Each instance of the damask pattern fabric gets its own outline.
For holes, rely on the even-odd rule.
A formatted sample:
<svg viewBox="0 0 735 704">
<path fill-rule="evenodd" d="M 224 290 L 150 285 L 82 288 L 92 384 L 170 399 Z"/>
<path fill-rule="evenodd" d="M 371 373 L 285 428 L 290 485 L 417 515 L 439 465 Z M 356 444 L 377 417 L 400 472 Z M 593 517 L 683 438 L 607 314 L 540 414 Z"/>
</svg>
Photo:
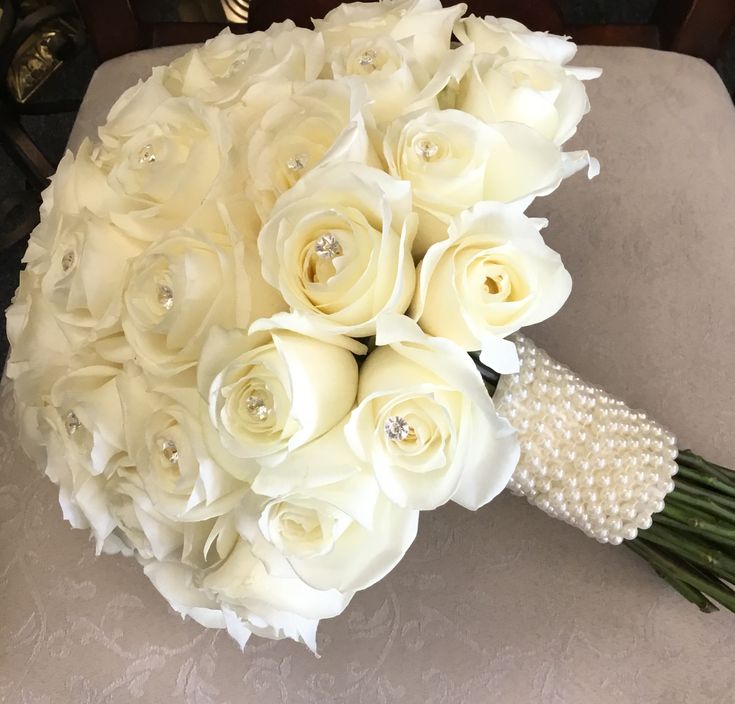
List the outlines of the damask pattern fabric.
<svg viewBox="0 0 735 704">
<path fill-rule="evenodd" d="M 700 615 L 625 548 L 604 547 L 507 494 L 475 515 L 451 504 L 422 518 L 419 537 L 400 566 L 373 589 L 358 594 L 342 618 L 323 622 L 318 640 L 321 660 L 294 643 L 252 640 L 243 654 L 226 635 L 207 631 L 173 613 L 130 559 L 95 555 L 86 532 L 75 531 L 62 521 L 55 487 L 32 466 L 18 446 L 10 387 L 3 381 L 0 405 L 0 701 L 15 704 L 127 704 L 131 702 L 373 704 L 380 702 L 480 704 L 665 702 L 669 704 L 730 704 L 735 683 L 730 654 L 735 646 L 733 614 Z M 735 212 L 735 110 L 713 69 L 692 58 L 641 49 L 582 47 L 579 63 L 604 67 L 603 78 L 588 86 L 593 109 L 572 144 L 584 144 L 602 161 L 602 174 L 583 189 L 565 183 L 554 195 L 536 202 L 532 214 L 550 217 L 549 241 L 563 256 L 576 284 L 567 306 L 549 323 L 528 332 L 555 357 L 636 407 L 643 407 L 681 436 L 680 442 L 725 463 L 735 458 L 735 377 L 731 360 L 735 342 L 735 247 L 731 233 Z M 73 148 L 100 123 L 116 97 L 154 64 L 167 63 L 185 46 L 130 55 L 101 66 L 93 80 L 70 142 Z"/>
</svg>

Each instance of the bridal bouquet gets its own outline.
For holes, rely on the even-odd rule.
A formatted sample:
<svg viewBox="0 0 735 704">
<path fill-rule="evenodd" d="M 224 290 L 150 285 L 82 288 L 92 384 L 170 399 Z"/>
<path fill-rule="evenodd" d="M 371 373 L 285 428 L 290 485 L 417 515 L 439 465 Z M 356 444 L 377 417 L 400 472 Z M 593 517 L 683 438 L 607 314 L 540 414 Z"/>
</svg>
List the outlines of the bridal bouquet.
<svg viewBox="0 0 735 704">
<path fill-rule="evenodd" d="M 95 140 L 66 155 L 44 197 L 41 222 L 30 238 L 19 288 L 6 317 L 12 349 L 6 370 L 14 386 L 23 446 L 58 486 L 63 515 L 74 527 L 90 529 L 98 551 L 135 557 L 151 582 L 176 611 L 210 628 L 225 628 L 242 647 L 250 635 L 299 640 L 315 650 L 318 621 L 342 613 L 353 595 L 384 577 L 401 559 L 415 538 L 420 514 L 452 500 L 475 511 L 507 487 L 602 542 L 628 542 L 683 594 L 704 608 L 735 603 L 727 582 L 735 563 L 717 547 L 732 544 L 735 483 L 728 471 L 677 450 L 673 437 L 654 422 L 580 380 L 517 332 L 557 313 L 571 291 L 571 276 L 540 234 L 546 222 L 523 215 L 529 204 L 581 168 L 594 177 L 599 165 L 587 152 L 562 150 L 589 107 L 583 82 L 600 71 L 570 66 L 576 47 L 565 38 L 532 31 L 509 19 L 463 17 L 465 5 L 443 8 L 438 0 L 384 0 L 342 5 L 307 30 L 286 22 L 244 37 L 224 32 L 122 94 Z"/>
</svg>

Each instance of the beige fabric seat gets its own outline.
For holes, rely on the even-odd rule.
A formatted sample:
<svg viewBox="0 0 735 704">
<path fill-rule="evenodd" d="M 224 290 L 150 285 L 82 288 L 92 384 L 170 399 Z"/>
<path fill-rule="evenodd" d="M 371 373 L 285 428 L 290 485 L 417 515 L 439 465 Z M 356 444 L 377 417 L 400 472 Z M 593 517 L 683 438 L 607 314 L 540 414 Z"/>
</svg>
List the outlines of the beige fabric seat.
<svg viewBox="0 0 735 704">
<path fill-rule="evenodd" d="M 735 615 L 722 613 L 704 616 L 672 591 L 628 549 L 601 546 L 511 496 L 504 496 L 475 515 L 452 505 L 422 517 L 419 537 L 402 564 L 379 585 L 357 596 L 343 617 L 322 624 L 319 641 L 322 660 L 293 643 L 253 640 L 243 654 L 227 636 L 178 619 L 130 559 L 95 556 L 87 536 L 63 523 L 54 487 L 32 467 L 17 447 L 10 396 L 5 388 L 0 425 L 0 700 L 14 704 L 169 702 L 212 704 L 297 702 L 367 704 L 383 703 L 524 704 L 730 703 L 735 695 Z M 735 241 L 732 230 L 735 219 L 735 112 L 724 87 L 710 66 L 687 57 L 638 48 L 581 48 L 576 64 L 603 66 L 604 77 L 588 86 L 594 109 L 571 145 L 588 147 L 602 162 L 602 175 L 590 184 L 577 175 L 552 196 L 534 203 L 533 213 L 551 218 L 547 239 L 561 252 L 575 279 L 572 297 L 560 315 L 529 333 L 559 359 L 665 422 L 688 444 L 722 462 L 735 462 Z M 157 63 L 168 63 L 183 47 L 132 54 L 100 66 L 92 82 L 70 141 L 73 148 L 100 123 L 115 97 Z"/>
</svg>

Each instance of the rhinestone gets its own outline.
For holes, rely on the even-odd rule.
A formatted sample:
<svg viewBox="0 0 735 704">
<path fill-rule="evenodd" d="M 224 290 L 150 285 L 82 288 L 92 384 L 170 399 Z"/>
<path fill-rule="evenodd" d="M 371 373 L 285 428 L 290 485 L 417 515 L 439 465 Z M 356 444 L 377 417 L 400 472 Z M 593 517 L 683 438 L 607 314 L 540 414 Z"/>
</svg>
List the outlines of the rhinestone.
<svg viewBox="0 0 735 704">
<path fill-rule="evenodd" d="M 334 234 L 327 232 L 318 238 L 315 243 L 315 253 L 321 258 L 325 258 L 332 259 L 344 253 L 338 240 Z"/>
<path fill-rule="evenodd" d="M 259 421 L 264 421 L 270 414 L 271 410 L 267 405 L 263 398 L 254 394 L 247 397 L 245 402 L 246 408 L 251 417 Z"/>
<path fill-rule="evenodd" d="M 179 460 L 179 453 L 176 444 L 172 441 L 167 439 L 163 441 L 161 448 L 162 453 L 164 458 L 171 464 L 177 464 Z"/>
<path fill-rule="evenodd" d="M 64 420 L 65 428 L 69 436 L 73 436 L 76 432 L 82 425 L 76 414 L 70 410 L 65 414 Z"/>
<path fill-rule="evenodd" d="M 67 251 L 63 256 L 61 260 L 61 267 L 64 272 L 68 272 L 74 264 L 75 260 L 75 255 L 73 251 Z"/>
<path fill-rule="evenodd" d="M 384 431 L 387 438 L 394 441 L 403 441 L 409 436 L 411 429 L 407 421 L 400 416 L 392 416 L 387 419 L 384 425 Z"/>
<path fill-rule="evenodd" d="M 377 55 L 374 49 L 366 49 L 360 56 L 358 60 L 358 64 L 363 67 L 370 67 L 374 68 L 374 63 Z"/>
<path fill-rule="evenodd" d="M 308 161 L 308 156 L 302 153 L 302 154 L 295 155 L 289 158 L 287 162 L 287 168 L 291 171 L 301 171 L 307 165 Z"/>
<path fill-rule="evenodd" d="M 158 285 L 157 298 L 160 305 L 167 311 L 171 310 L 174 304 L 174 297 L 172 289 L 167 285 Z"/>
<path fill-rule="evenodd" d="M 151 144 L 145 144 L 139 152 L 139 156 L 138 160 L 140 164 L 148 164 L 152 163 L 156 161 L 156 157 L 155 153 Z"/>
<path fill-rule="evenodd" d="M 415 143 L 415 150 L 418 155 L 426 161 L 431 161 L 437 154 L 439 150 L 439 146 L 433 142 L 427 139 L 421 139 Z"/>
</svg>

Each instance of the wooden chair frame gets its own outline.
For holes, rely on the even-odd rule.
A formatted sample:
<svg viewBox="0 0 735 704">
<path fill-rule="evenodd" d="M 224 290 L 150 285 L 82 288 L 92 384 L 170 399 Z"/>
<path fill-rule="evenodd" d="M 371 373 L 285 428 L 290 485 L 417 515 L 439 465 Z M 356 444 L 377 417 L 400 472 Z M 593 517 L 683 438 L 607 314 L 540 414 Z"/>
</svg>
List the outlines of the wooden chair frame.
<svg viewBox="0 0 735 704">
<path fill-rule="evenodd" d="M 664 49 L 693 55 L 714 63 L 723 49 L 735 21 L 735 0 L 659 0 L 651 24 L 609 25 L 568 25 L 554 0 L 469 0 L 470 9 L 478 15 L 492 14 L 511 17 L 522 21 L 533 29 L 542 29 L 571 36 L 578 44 L 594 44 L 640 46 Z M 101 60 L 106 60 L 125 53 L 150 47 L 204 41 L 228 25 L 211 23 L 142 22 L 135 6 L 143 0 L 75 0 L 88 29 L 93 44 Z M 333 0 L 251 0 L 249 25 L 230 25 L 235 32 L 263 30 L 272 22 L 291 17 L 298 25 L 309 26 L 309 16 L 321 16 L 340 2 Z M 444 0 L 444 4 L 455 4 L 460 0 Z"/>
</svg>

